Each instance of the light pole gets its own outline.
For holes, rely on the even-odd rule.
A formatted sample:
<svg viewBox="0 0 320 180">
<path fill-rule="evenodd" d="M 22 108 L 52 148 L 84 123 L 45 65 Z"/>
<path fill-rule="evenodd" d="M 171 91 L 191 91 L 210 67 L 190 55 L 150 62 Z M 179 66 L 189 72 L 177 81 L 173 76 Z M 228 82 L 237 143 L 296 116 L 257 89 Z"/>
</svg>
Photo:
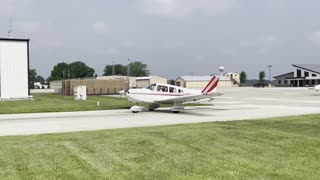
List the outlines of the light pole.
<svg viewBox="0 0 320 180">
<path fill-rule="evenodd" d="M 114 62 L 115 63 L 113 60 L 112 69 L 112 74 L 114 77 L 115 74 Z"/>
<path fill-rule="evenodd" d="M 128 62 L 127 73 L 128 78 L 130 75 L 130 62 L 129 64 L 130 59 L 128 59 Z"/>
<path fill-rule="evenodd" d="M 268 65 L 269 71 L 269 84 L 271 87 L 271 71 L 272 65 Z"/>
</svg>

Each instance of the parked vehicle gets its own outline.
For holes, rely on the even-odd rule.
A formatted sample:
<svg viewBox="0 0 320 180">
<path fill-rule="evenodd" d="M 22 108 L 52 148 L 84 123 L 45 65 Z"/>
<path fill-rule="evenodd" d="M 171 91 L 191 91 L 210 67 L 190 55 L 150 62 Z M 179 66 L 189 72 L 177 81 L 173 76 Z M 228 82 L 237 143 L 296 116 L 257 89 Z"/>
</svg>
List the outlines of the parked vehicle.
<svg viewBox="0 0 320 180">
<path fill-rule="evenodd" d="M 268 84 L 261 82 L 257 82 L 259 83 L 256 83 L 252 86 L 255 88 L 263 88 L 269 85 L 266 85 Z"/>
<path fill-rule="evenodd" d="M 48 85 L 42 84 L 39 82 L 35 82 L 34 85 L 34 89 L 47 89 L 48 87 Z"/>
</svg>

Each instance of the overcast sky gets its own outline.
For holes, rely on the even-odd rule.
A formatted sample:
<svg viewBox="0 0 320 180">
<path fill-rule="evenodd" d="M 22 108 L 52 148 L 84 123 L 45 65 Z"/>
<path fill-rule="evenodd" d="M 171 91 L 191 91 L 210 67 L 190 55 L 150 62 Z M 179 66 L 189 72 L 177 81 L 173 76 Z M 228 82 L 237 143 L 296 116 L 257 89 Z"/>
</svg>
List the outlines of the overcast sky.
<svg viewBox="0 0 320 180">
<path fill-rule="evenodd" d="M 257 78 L 259 71 L 264 70 L 268 72 L 267 64 L 272 64 L 273 75 L 284 73 L 292 70 L 291 64 L 298 63 L 320 64 L 320 0 L 174 0 L 42 0 L 0 0 L 0 37 L 7 37 L 9 25 L 9 17 L 12 16 L 14 38 L 30 38 L 30 62 L 31 68 L 35 68 L 40 75 L 47 77 L 55 64 L 62 62 L 82 61 L 95 69 L 97 74 L 101 75 L 106 64 L 119 63 L 126 64 L 128 58 L 146 63 L 153 75 L 160 75 L 170 78 L 176 78 L 181 75 L 207 75 L 218 72 L 218 66 L 224 66 L 227 71 L 239 72 L 245 70 L 250 78 Z"/>
</svg>

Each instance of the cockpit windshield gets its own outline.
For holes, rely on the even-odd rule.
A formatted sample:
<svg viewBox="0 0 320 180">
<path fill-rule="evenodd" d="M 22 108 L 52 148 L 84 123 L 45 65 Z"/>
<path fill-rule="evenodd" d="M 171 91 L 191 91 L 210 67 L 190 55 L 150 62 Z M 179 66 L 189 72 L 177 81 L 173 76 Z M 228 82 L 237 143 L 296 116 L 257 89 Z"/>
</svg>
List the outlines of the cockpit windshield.
<svg viewBox="0 0 320 180">
<path fill-rule="evenodd" d="M 151 89 L 149 90 L 154 91 L 156 87 L 156 84 L 152 84 L 149 86 L 145 88 L 147 89 Z"/>
</svg>

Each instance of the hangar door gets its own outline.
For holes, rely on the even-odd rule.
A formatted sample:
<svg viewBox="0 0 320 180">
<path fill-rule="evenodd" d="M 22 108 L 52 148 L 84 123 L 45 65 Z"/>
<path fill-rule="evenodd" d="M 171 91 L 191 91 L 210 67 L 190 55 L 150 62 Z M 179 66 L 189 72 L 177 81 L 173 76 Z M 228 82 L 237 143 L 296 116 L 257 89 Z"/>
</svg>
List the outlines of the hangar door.
<svg viewBox="0 0 320 180">
<path fill-rule="evenodd" d="M 15 39 L 0 39 L 0 95 L 1 99 L 12 99 L 29 98 L 28 72 L 28 46 L 29 40 Z"/>
</svg>

